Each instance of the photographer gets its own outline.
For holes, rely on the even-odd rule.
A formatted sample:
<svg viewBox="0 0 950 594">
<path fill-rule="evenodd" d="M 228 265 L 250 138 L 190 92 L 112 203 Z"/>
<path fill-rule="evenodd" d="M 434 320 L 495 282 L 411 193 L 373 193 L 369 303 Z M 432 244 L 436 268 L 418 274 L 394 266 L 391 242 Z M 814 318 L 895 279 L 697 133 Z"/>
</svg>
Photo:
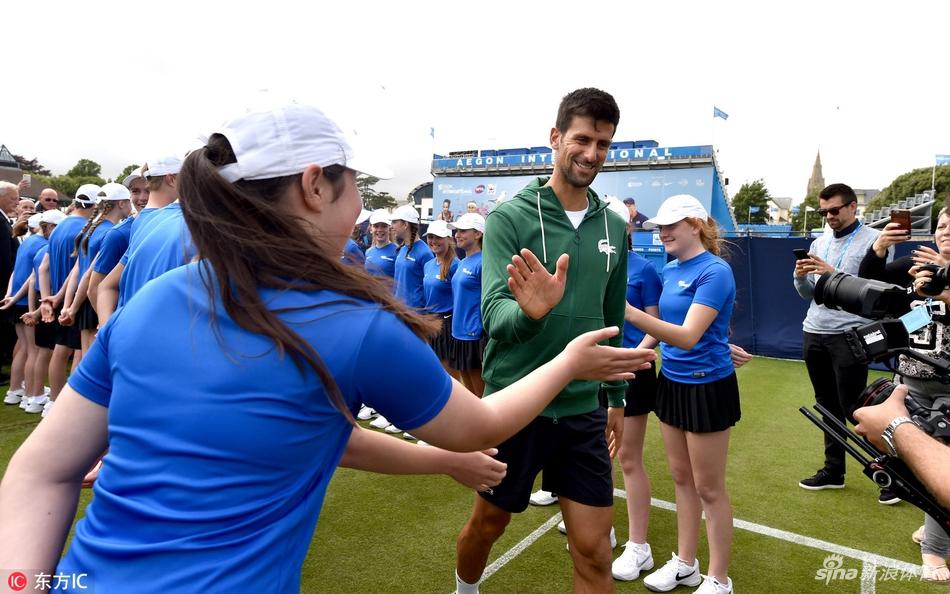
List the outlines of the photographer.
<svg viewBox="0 0 950 594">
<path fill-rule="evenodd" d="M 861 263 L 859 276 L 915 288 L 916 293 L 908 296 L 908 310 L 928 306 L 927 296 L 922 293 L 931 279 L 932 271 L 919 269 L 922 265 L 932 264 L 946 266 L 950 257 L 950 210 L 945 207 L 939 213 L 934 239 L 936 250 L 922 245 L 908 256 L 886 263 L 886 256 L 891 246 L 909 239 L 911 234 L 895 223 L 889 223 L 868 251 Z M 950 316 L 948 310 L 950 291 L 944 290 L 929 303 L 931 322 L 909 335 L 909 347 L 921 353 L 939 359 L 950 359 Z M 943 401 L 950 402 L 950 386 L 939 381 L 933 367 L 903 355 L 899 359 L 896 381 L 906 386 L 900 393 L 910 392 L 922 406 L 931 407 Z M 933 518 L 925 515 L 921 544 L 924 579 L 950 584 L 950 573 L 943 561 L 950 555 L 950 538 Z M 912 465 L 913 470 L 938 498 L 944 499 Z M 880 431 L 869 431 L 873 441 L 879 439 Z M 909 446 L 905 446 L 905 451 L 900 451 L 901 457 L 910 465 L 906 451 Z M 918 441 L 929 441 L 930 437 L 922 436 Z M 861 412 L 866 416 L 866 411 L 879 407 L 869 407 Z M 895 415 L 883 422 L 889 422 Z"/>
</svg>

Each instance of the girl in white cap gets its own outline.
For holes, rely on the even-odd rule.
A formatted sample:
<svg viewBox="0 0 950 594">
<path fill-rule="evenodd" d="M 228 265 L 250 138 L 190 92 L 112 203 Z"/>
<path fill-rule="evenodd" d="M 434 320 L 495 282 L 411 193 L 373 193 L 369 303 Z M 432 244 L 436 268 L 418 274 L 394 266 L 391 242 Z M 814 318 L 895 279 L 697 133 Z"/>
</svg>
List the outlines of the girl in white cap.
<svg viewBox="0 0 950 594">
<path fill-rule="evenodd" d="M 425 297 L 425 312 L 435 315 L 443 320 L 440 333 L 429 342 L 446 371 L 455 379 L 459 379 L 459 373 L 452 365 L 455 355 L 456 346 L 452 338 L 453 300 L 452 280 L 459 264 L 449 226 L 443 219 L 432 221 L 425 234 L 427 243 L 435 257 L 425 263 L 423 284 Z"/>
<path fill-rule="evenodd" d="M 435 256 L 425 242 L 418 238 L 419 226 L 419 214 L 412 205 L 407 204 L 396 209 L 391 216 L 392 226 L 396 238 L 402 245 L 397 254 L 395 265 L 394 286 L 395 295 L 410 307 L 418 311 L 422 311 L 425 302 L 423 288 L 424 265 Z"/>
<path fill-rule="evenodd" d="M 626 320 L 660 341 L 662 362 L 656 396 L 656 410 L 675 487 L 679 549 L 663 567 L 644 578 L 644 584 L 649 590 L 665 592 L 680 585 L 697 586 L 699 594 L 727 594 L 734 591 L 728 573 L 732 540 L 732 511 L 725 483 L 726 462 L 731 428 L 740 418 L 739 391 L 728 339 L 729 325 L 735 299 L 735 282 L 730 266 L 719 257 L 721 244 L 716 223 L 697 199 L 689 195 L 676 195 L 665 200 L 655 217 L 642 224 L 645 229 L 657 228 L 667 253 L 676 259 L 664 267 L 658 319 L 628 304 Z M 701 513 L 705 512 L 709 555 L 708 577 L 702 578 L 696 556 Z"/>
<path fill-rule="evenodd" d="M 482 240 L 485 226 L 485 219 L 479 213 L 464 213 L 457 221 L 449 225 L 455 232 L 456 242 L 459 248 L 465 252 L 465 257 L 460 263 L 452 279 L 454 313 L 452 320 L 452 335 L 457 345 L 453 366 L 460 371 L 463 384 L 477 395 L 481 396 L 484 392 L 484 381 L 482 377 L 482 357 L 486 340 L 482 326 L 480 307 L 481 301 Z"/>
<path fill-rule="evenodd" d="M 396 244 L 391 241 L 390 232 L 390 216 L 388 212 L 382 209 L 377 209 L 371 213 L 369 221 L 372 237 L 372 246 L 366 251 L 365 269 L 375 276 L 388 276 L 391 280 L 395 274 L 395 261 L 398 250 Z"/>
<path fill-rule="evenodd" d="M 11 460 L 0 488 L 0 566 L 70 574 L 87 574 L 100 592 L 299 592 L 300 574 L 329 482 L 337 465 L 394 473 L 442 472 L 461 455 L 430 447 L 421 447 L 358 427 L 352 415 L 363 401 L 430 443 L 457 451 L 476 451 L 500 442 L 530 422 L 572 379 L 629 379 L 653 354 L 597 345 L 618 332 L 616 328 L 593 331 L 576 338 L 556 358 L 505 389 L 481 400 L 447 375 L 425 340 L 437 331 L 433 320 L 417 315 L 359 267 L 342 264 L 338 258 L 361 207 L 355 171 L 375 172 L 356 157 L 337 126 L 316 109 L 294 104 L 273 110 L 248 112 L 217 129 L 185 162 L 178 180 L 183 212 L 202 260 L 172 270 L 144 286 L 104 325 L 49 417 L 31 434 Z M 76 510 L 81 475 L 109 445 L 90 503 L 63 558 L 59 558 Z M 469 482 L 482 489 L 499 481 L 505 470 L 495 467 Z M 521 279 L 529 298 L 543 280 L 531 275 Z M 136 350 L 136 364 L 127 365 L 130 348 Z"/>
</svg>

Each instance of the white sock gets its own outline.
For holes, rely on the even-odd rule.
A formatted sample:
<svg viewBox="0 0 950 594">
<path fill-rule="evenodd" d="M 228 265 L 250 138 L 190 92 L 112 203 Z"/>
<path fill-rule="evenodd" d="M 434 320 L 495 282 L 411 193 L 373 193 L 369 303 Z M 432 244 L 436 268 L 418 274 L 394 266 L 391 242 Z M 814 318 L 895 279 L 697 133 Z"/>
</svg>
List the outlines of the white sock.
<svg viewBox="0 0 950 594">
<path fill-rule="evenodd" d="M 479 583 L 477 582 L 474 584 L 469 584 L 461 579 L 456 570 L 456 581 L 457 587 L 456 594 L 479 594 Z"/>
<path fill-rule="evenodd" d="M 13 390 L 8 390 L 8 395 L 16 395 L 21 397 L 24 396 L 24 390 L 21 388 Z"/>
</svg>

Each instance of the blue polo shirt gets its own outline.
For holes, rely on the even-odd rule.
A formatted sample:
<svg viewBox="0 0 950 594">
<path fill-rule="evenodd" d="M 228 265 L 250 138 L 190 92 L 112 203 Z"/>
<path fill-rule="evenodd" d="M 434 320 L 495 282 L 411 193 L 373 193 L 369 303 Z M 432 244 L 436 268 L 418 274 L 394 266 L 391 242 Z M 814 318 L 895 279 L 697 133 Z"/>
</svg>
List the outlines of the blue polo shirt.
<svg viewBox="0 0 950 594">
<path fill-rule="evenodd" d="M 452 284 L 451 280 L 459 264 L 458 259 L 453 257 L 446 279 L 441 278 L 441 266 L 438 258 L 434 258 L 425 263 L 424 270 L 423 288 L 425 297 L 425 306 L 424 310 L 428 313 L 447 313 L 452 311 L 453 305 Z"/>
<path fill-rule="evenodd" d="M 631 305 L 642 310 L 646 307 L 658 305 L 663 286 L 659 274 L 651 263 L 644 257 L 630 250 L 628 254 L 626 300 Z M 635 326 L 625 321 L 623 331 L 623 347 L 636 348 L 647 334 Z"/>
<path fill-rule="evenodd" d="M 707 251 L 684 262 L 676 260 L 667 264 L 663 271 L 663 291 L 659 302 L 660 318 L 672 324 L 682 325 L 690 306 L 695 303 L 715 309 L 718 313 L 711 325 L 692 349 L 686 350 L 661 342 L 662 372 L 668 379 L 687 384 L 704 384 L 725 378 L 734 372 L 728 341 L 729 325 L 735 299 L 735 281 L 731 268 L 720 258 Z"/>
<path fill-rule="evenodd" d="M 481 339 L 482 333 L 482 324 L 480 308 L 481 292 L 482 251 L 462 259 L 452 280 L 454 303 L 454 310 L 452 320 L 452 336 L 459 340 L 469 341 Z"/>
<path fill-rule="evenodd" d="M 370 247 L 365 254 L 365 267 L 367 271 L 376 276 L 387 276 L 393 279 L 395 272 L 395 260 L 398 249 L 395 243 L 389 243 L 382 247 Z"/>
<path fill-rule="evenodd" d="M 89 237 L 87 248 L 85 252 L 80 248 L 78 259 L 79 265 L 78 273 L 80 280 L 95 259 L 103 243 L 105 238 L 114 225 L 110 220 L 104 220 L 98 224 Z"/>
<path fill-rule="evenodd" d="M 70 215 L 57 225 L 51 234 L 49 240 L 49 270 L 51 295 L 56 294 L 63 286 L 76 261 L 72 255 L 76 238 L 89 220 L 79 215 Z"/>
<path fill-rule="evenodd" d="M 197 253 L 180 208 L 177 204 L 166 207 L 177 206 L 160 219 L 154 217 L 146 236 L 139 242 L 125 266 L 120 283 L 119 306 L 124 306 L 146 283 L 170 270 L 185 265 L 194 258 Z"/>
<path fill-rule="evenodd" d="M 430 249 L 423 240 L 418 240 L 411 246 L 403 246 L 398 252 L 395 263 L 395 295 L 410 307 L 421 311 L 425 305 L 425 301 L 423 289 L 424 267 L 425 263 L 434 258 Z"/>
<path fill-rule="evenodd" d="M 107 276 L 119 262 L 121 258 L 128 249 L 134 219 L 130 217 L 122 221 L 110 229 L 103 242 L 99 250 L 98 255 L 93 265 L 93 271 Z"/>
<path fill-rule="evenodd" d="M 208 294 L 198 269 L 204 262 L 180 267 L 148 284 L 104 325 L 92 347 L 69 380 L 70 386 L 90 401 L 108 408 L 109 448 L 84 517 L 76 524 L 74 536 L 56 571 L 88 574 L 96 592 L 170 593 L 175 592 L 299 592 L 301 567 L 310 547 L 325 492 L 354 428 L 332 404 L 319 376 L 307 365 L 300 371 L 289 355 L 282 356 L 269 338 L 239 328 L 216 297 L 213 326 Z M 354 416 L 363 402 L 410 431 L 430 421 L 443 409 L 453 385 L 429 346 L 393 315 L 377 306 L 333 291 L 261 290 L 262 299 L 280 318 L 317 351 Z"/>
<path fill-rule="evenodd" d="M 39 269 L 42 263 L 43 258 L 48 252 L 48 243 L 45 243 L 39 248 L 33 258 L 32 265 L 32 270 L 34 277 L 34 287 L 38 300 L 39 298 L 40 291 L 39 276 Z"/>
<path fill-rule="evenodd" d="M 134 218 L 131 224 L 129 246 L 126 251 L 121 257 L 120 261 L 123 265 L 127 264 L 133 248 L 138 245 L 138 242 L 147 235 L 153 217 L 159 216 L 159 213 L 163 211 L 168 206 L 161 208 L 145 208 Z"/>
<path fill-rule="evenodd" d="M 33 262 L 36 255 L 39 250 L 47 245 L 47 239 L 41 234 L 34 234 L 25 239 L 17 251 L 12 278 L 11 291 L 11 295 L 15 295 L 27 280 L 33 271 Z M 22 306 L 28 305 L 28 293 L 24 293 L 22 297 L 14 303 L 15 305 Z"/>
<path fill-rule="evenodd" d="M 358 264 L 362 266 L 365 260 L 365 256 L 357 243 L 352 239 L 348 239 L 344 247 L 344 252 L 340 260 L 346 263 Z"/>
</svg>

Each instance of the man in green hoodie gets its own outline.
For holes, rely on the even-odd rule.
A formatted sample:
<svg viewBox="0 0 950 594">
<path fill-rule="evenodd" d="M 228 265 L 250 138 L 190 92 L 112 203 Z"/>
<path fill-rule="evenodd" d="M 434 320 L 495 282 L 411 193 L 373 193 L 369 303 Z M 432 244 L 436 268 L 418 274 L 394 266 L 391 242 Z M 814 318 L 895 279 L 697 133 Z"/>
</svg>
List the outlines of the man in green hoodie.
<svg viewBox="0 0 950 594">
<path fill-rule="evenodd" d="M 487 217 L 483 254 L 481 314 L 489 339 L 482 363 L 487 395 L 512 383 L 553 358 L 572 339 L 585 332 L 607 326 L 622 326 L 625 306 L 627 245 L 625 222 L 589 187 L 603 165 L 619 120 L 619 109 L 612 95 L 590 88 L 576 90 L 563 98 L 549 139 L 554 152 L 554 169 L 550 178 L 538 178 L 509 200 L 497 206 Z M 599 403 L 597 381 L 572 381 L 529 426 L 498 447 L 498 459 L 508 464 L 507 475 L 500 485 L 477 496 L 472 514 L 457 541 L 457 591 L 461 594 L 475 594 L 493 544 L 502 535 L 513 513 L 525 511 L 537 473 L 543 470 L 542 489 L 557 493 L 567 529 L 576 592 L 612 592 L 610 533 L 613 501 L 612 458 L 622 440 L 625 381 L 603 384 L 609 407 L 606 413 Z M 622 346 L 620 333 L 610 341 L 611 346 Z"/>
</svg>

